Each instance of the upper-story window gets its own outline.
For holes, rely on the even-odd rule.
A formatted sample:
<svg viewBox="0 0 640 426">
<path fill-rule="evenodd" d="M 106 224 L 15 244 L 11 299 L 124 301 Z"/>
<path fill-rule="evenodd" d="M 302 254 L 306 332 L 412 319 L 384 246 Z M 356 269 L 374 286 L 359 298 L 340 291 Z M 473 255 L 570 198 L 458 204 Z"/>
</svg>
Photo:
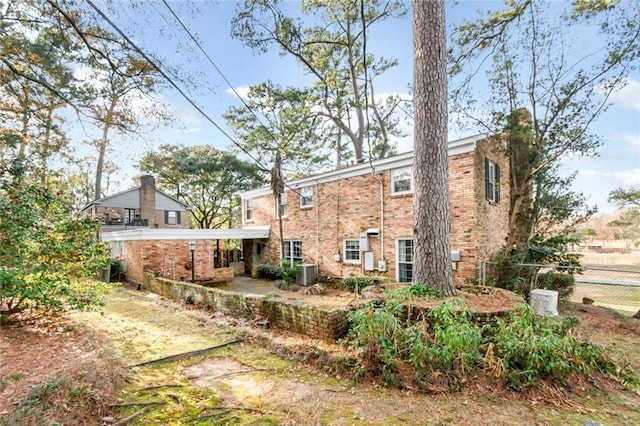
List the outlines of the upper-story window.
<svg viewBox="0 0 640 426">
<path fill-rule="evenodd" d="M 311 207 L 313 204 L 313 187 L 303 187 L 305 188 L 300 188 L 300 207 L 304 208 L 305 207 Z"/>
<path fill-rule="evenodd" d="M 486 199 L 491 202 L 496 203 L 500 202 L 500 168 L 498 164 L 488 159 L 485 159 L 485 187 Z"/>
<path fill-rule="evenodd" d="M 245 215 L 245 221 L 249 221 L 253 219 L 253 200 L 251 199 L 246 199 L 245 202 L 245 207 L 244 211 Z"/>
<path fill-rule="evenodd" d="M 180 212 L 178 211 L 165 211 L 165 224 L 173 225 L 180 224 Z"/>
<path fill-rule="evenodd" d="M 413 179 L 412 168 L 407 168 L 392 170 L 391 175 L 392 180 L 391 184 L 392 188 L 392 194 L 400 194 L 411 193 L 413 189 Z"/>
<path fill-rule="evenodd" d="M 284 192 L 280 194 L 280 204 L 278 207 L 277 214 L 281 217 L 285 217 L 287 214 L 287 194 L 288 193 Z"/>
</svg>

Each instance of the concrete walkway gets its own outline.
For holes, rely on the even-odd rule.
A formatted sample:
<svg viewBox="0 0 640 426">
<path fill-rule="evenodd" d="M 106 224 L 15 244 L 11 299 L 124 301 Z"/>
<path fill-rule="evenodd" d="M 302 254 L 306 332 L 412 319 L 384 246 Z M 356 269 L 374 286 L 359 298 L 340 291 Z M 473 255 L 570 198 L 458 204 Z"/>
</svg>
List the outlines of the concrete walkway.
<svg viewBox="0 0 640 426">
<path fill-rule="evenodd" d="M 250 294 L 265 295 L 272 295 L 291 300 L 298 300 L 311 305 L 341 307 L 352 306 L 362 300 L 361 296 L 357 296 L 353 293 L 339 289 L 326 289 L 325 294 L 319 295 L 309 294 L 307 295 L 303 293 L 304 287 L 299 287 L 296 291 L 282 290 L 276 287 L 275 281 L 260 279 L 256 279 L 246 275 L 236 275 L 233 282 L 218 289 Z"/>
</svg>

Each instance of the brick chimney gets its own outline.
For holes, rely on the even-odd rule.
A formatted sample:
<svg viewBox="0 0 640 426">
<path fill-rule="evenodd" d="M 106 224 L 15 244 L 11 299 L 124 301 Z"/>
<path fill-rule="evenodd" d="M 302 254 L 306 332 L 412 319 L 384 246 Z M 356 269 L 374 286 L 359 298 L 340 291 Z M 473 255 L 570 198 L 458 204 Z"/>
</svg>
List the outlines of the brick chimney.
<svg viewBox="0 0 640 426">
<path fill-rule="evenodd" d="M 150 175 L 144 175 L 140 177 L 140 216 L 142 220 L 147 219 L 150 227 L 154 227 L 156 220 L 155 191 L 155 178 Z"/>
</svg>

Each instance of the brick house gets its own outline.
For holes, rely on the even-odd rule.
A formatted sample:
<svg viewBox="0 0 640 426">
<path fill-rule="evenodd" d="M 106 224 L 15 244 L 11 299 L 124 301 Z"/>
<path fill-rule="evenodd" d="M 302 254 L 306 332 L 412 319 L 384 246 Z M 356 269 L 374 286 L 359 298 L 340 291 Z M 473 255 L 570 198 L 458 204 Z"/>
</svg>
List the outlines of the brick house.
<svg viewBox="0 0 640 426">
<path fill-rule="evenodd" d="M 277 264 L 281 257 L 307 264 L 315 264 L 319 276 L 342 277 L 353 275 L 385 275 L 403 283 L 411 281 L 413 257 L 413 209 L 412 202 L 413 180 L 413 153 L 409 152 L 369 163 L 362 163 L 305 178 L 287 182 L 280 206 L 276 206 L 270 187 L 266 187 L 242 193 L 243 227 L 271 226 L 270 238 L 244 241 L 243 249 L 246 268 L 259 264 Z M 507 232 L 509 204 L 509 163 L 501 137 L 479 135 L 449 142 L 449 165 L 452 265 L 457 284 L 476 278 L 478 261 L 488 258 L 503 246 Z M 284 251 L 281 256 L 278 217 L 282 215 Z"/>
<path fill-rule="evenodd" d="M 190 212 L 188 206 L 160 190 L 156 189 L 154 177 L 149 175 L 140 176 L 140 186 L 112 195 L 95 200 L 85 206 L 81 211 L 85 216 L 101 219 L 104 223 L 100 230 L 107 232 L 139 227 L 152 228 L 165 228 L 186 229 L 190 228 Z"/>
</svg>

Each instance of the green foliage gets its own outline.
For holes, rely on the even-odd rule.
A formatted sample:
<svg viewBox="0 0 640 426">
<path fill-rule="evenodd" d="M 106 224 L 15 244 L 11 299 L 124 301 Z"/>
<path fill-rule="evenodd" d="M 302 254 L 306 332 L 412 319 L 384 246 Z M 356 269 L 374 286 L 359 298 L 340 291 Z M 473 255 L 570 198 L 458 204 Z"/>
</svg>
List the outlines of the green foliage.
<svg viewBox="0 0 640 426">
<path fill-rule="evenodd" d="M 60 197 L 32 182 L 18 163 L 14 163 L 4 172 L 0 182 L 0 298 L 0 313 L 6 317 L 28 308 L 34 308 L 38 310 L 59 312 L 68 309 L 88 309 L 100 303 L 100 287 L 85 279 L 94 276 L 110 263 L 105 244 L 97 241 L 99 223 L 87 219 L 69 217 Z"/>
<path fill-rule="evenodd" d="M 570 297 L 573 293 L 575 288 L 575 277 L 572 275 L 567 273 L 547 272 L 538 275 L 537 280 L 538 288 L 557 291 L 560 301 L 568 301 Z"/>
<path fill-rule="evenodd" d="M 423 284 L 415 283 L 409 283 L 411 284 L 404 285 L 388 292 L 388 296 L 395 299 L 404 300 L 409 300 L 415 297 L 419 297 L 429 299 L 435 299 L 443 296 L 443 293 L 430 287 Z"/>
<path fill-rule="evenodd" d="M 400 365 L 412 367 L 413 381 L 420 389 L 429 390 L 431 383 L 439 377 L 446 377 L 450 389 L 458 390 L 469 375 L 479 374 L 483 371 L 491 371 L 504 380 L 511 388 L 519 390 L 535 384 L 542 380 L 560 380 L 575 372 L 588 376 L 594 370 L 621 376 L 630 382 L 637 383 L 637 378 L 626 376 L 608 358 L 602 349 L 578 337 L 574 329 L 578 321 L 574 318 L 535 317 L 529 305 L 525 305 L 508 317 L 481 325 L 474 320 L 472 312 L 457 298 L 444 301 L 411 320 L 407 319 L 407 307 L 402 299 L 394 298 L 399 293 L 392 293 L 385 302 L 372 302 L 349 314 L 351 328 L 342 343 L 358 350 L 361 358 L 369 373 L 381 376 L 384 384 L 402 386 L 408 377 L 399 375 Z"/>
<path fill-rule="evenodd" d="M 237 194 L 241 191 L 257 188 L 265 182 L 264 177 L 258 167 L 240 159 L 235 154 L 218 150 L 207 145 L 185 147 L 180 145 L 162 145 L 159 150 L 147 153 L 140 162 L 141 171 L 153 173 L 157 176 L 158 187 L 192 207 L 191 216 L 197 228 L 205 229 L 230 228 L 239 224 L 241 219 L 240 204 Z"/>
<path fill-rule="evenodd" d="M 297 277 L 301 270 L 300 266 L 300 262 L 292 262 L 288 259 L 282 259 L 281 261 L 282 277 L 282 281 L 289 287 L 295 284 Z"/>
<path fill-rule="evenodd" d="M 282 269 L 280 265 L 260 265 L 256 268 L 258 268 L 258 276 L 261 278 L 277 280 L 282 278 Z"/>
<path fill-rule="evenodd" d="M 488 342 L 492 345 L 495 357 L 500 360 L 502 367 L 502 375 L 510 386 L 517 390 L 535 383 L 541 379 L 550 379 L 559 380 L 573 372 L 581 372 L 587 377 L 592 369 L 615 374 L 615 366 L 606 357 L 603 350 L 585 341 L 580 340 L 575 334 L 574 329 L 577 320 L 573 318 L 557 319 L 553 317 L 535 317 L 529 305 L 525 305 L 517 312 L 512 314 L 508 320 L 498 319 L 495 325 L 484 326 L 488 337 Z"/>
<path fill-rule="evenodd" d="M 374 277 L 368 276 L 353 276 L 344 278 L 343 283 L 343 288 L 352 292 L 361 293 L 362 289 L 375 284 L 378 282 Z"/>
<path fill-rule="evenodd" d="M 285 15 L 281 1 L 268 0 L 257 2 L 246 2 L 237 11 L 232 22 L 232 36 L 256 51 L 265 52 L 275 50 L 294 59 L 304 73 L 311 77 L 311 88 L 291 91 L 305 96 L 284 102 L 280 99 L 275 108 L 268 99 L 279 99 L 265 91 L 250 97 L 251 110 L 259 112 L 270 125 L 274 135 L 269 135 L 264 126 L 241 109 L 234 109 L 225 115 L 231 128 L 240 130 L 239 136 L 249 144 L 259 141 L 271 151 L 274 147 L 273 140 L 279 141 L 278 147 L 282 155 L 293 159 L 300 150 L 307 159 L 310 152 L 304 146 L 322 146 L 338 152 L 338 168 L 344 164 L 342 159 L 353 158 L 358 162 L 368 157 L 382 158 L 396 151 L 391 136 L 403 136 L 399 120 L 393 116 L 406 102 L 396 95 L 373 101 L 374 79 L 397 65 L 397 61 L 374 57 L 369 51 L 364 58 L 366 39 L 372 28 L 390 18 L 403 16 L 408 11 L 403 2 L 372 0 L 362 3 L 335 1 L 328 2 L 302 1 L 300 5 L 302 15 L 314 17 L 312 21 L 298 19 Z M 251 88 L 263 90 L 274 86 L 270 81 Z M 276 88 L 275 94 L 288 93 L 289 89 Z M 371 146 L 367 147 L 366 140 L 371 140 Z"/>
</svg>

